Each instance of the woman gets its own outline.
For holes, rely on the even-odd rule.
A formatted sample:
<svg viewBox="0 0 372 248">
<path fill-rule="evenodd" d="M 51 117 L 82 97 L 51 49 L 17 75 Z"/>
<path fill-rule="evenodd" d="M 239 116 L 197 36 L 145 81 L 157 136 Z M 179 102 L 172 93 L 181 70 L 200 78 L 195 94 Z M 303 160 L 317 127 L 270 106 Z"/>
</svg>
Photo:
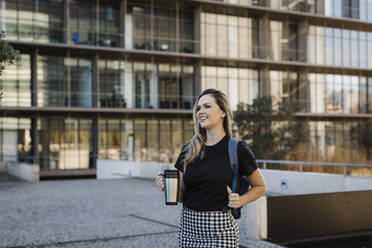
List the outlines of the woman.
<svg viewBox="0 0 372 248">
<path fill-rule="evenodd" d="M 222 212 L 223 207 L 228 203 L 229 208 L 237 208 L 256 200 L 265 193 L 266 189 L 264 180 L 257 166 L 254 156 L 244 141 L 238 141 L 238 159 L 239 173 L 247 177 L 252 187 L 248 192 L 242 195 L 231 193 L 231 187 L 233 175 L 228 156 L 228 141 L 232 133 L 231 129 L 232 117 L 232 112 L 225 94 L 215 89 L 206 89 L 198 98 L 193 110 L 194 135 L 188 143 L 184 145 L 174 166 L 180 171 L 180 188 L 179 201 L 183 203 L 179 233 L 179 247 L 239 247 L 239 233 L 236 221 L 232 215 L 231 210 Z M 156 180 L 156 184 L 160 190 L 164 190 L 164 180 L 159 171 Z"/>
</svg>

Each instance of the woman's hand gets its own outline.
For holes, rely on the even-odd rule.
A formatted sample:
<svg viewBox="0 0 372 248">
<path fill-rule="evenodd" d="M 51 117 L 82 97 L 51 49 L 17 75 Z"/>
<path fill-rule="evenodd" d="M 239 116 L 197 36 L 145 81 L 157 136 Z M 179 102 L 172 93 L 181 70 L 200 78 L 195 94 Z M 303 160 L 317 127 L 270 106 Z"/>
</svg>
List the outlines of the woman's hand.
<svg viewBox="0 0 372 248">
<path fill-rule="evenodd" d="M 156 180 L 155 178 L 156 186 L 160 189 L 158 190 L 164 191 L 164 178 L 161 172 L 158 172 L 157 175 Z"/>
<path fill-rule="evenodd" d="M 238 193 L 232 193 L 231 187 L 227 186 L 227 191 L 229 195 L 228 200 L 228 206 L 231 208 L 238 208 L 242 206 L 241 204 L 240 197 Z"/>
</svg>

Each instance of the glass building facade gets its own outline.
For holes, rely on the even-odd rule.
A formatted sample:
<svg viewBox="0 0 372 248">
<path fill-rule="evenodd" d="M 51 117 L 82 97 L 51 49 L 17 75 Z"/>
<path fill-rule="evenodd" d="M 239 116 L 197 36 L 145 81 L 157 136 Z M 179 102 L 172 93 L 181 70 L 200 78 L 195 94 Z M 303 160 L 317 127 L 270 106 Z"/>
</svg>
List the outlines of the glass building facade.
<svg viewBox="0 0 372 248">
<path fill-rule="evenodd" d="M 177 159 L 178 153 L 183 144 L 193 136 L 193 126 L 192 121 L 188 120 L 178 119 L 144 118 L 128 118 L 124 119 L 120 118 L 103 118 L 99 120 L 99 157 L 103 159 L 138 161 L 173 162 Z"/>
<path fill-rule="evenodd" d="M 244 6 L 258 6 L 267 7 L 275 10 L 279 10 L 301 12 L 321 15 L 329 17 L 346 18 L 358 19 L 364 21 L 372 21 L 372 0 L 214 0 L 216 1 L 234 4 Z"/>
<path fill-rule="evenodd" d="M 49 43 L 62 43 L 64 36 L 64 7 L 63 0 L 2 0 L 2 30 L 5 30 L 7 35 L 8 39 L 28 42 Z"/>
<path fill-rule="evenodd" d="M 180 11 L 175 8 L 163 8 L 155 6 L 153 8 L 149 8 L 146 4 L 137 4 L 133 3 L 128 5 L 127 12 L 127 16 L 128 24 L 132 24 L 133 28 L 132 34 L 135 41 L 132 44 L 132 48 L 139 49 L 179 52 L 190 53 L 194 53 L 194 46 L 195 38 L 194 40 L 193 12 L 185 11 Z"/>
<path fill-rule="evenodd" d="M 353 30 L 315 26 L 311 25 L 308 30 L 307 49 L 306 53 L 308 62 L 313 64 L 324 65 L 361 68 L 372 68 L 372 61 L 368 59 L 372 54 L 372 32 L 366 32 Z"/>
<path fill-rule="evenodd" d="M 58 170 L 71 169 L 88 169 L 91 155 L 92 143 L 92 120 L 80 118 L 42 118 L 38 119 L 37 125 L 39 137 L 39 144 L 38 153 L 40 168 L 42 170 L 53 170 L 60 169 Z"/>
<path fill-rule="evenodd" d="M 27 118 L 4 117 L 0 119 L 0 125 L 1 129 L 0 134 L 0 153 L 1 161 L 8 162 L 16 161 L 28 163 L 32 163 L 33 159 L 32 154 L 31 124 L 31 119 Z"/>
<path fill-rule="evenodd" d="M 239 102 L 250 103 L 259 96 L 271 95 L 275 101 L 287 100 L 297 106 L 297 119 L 304 122 L 310 136 L 310 141 L 303 150 L 303 154 L 288 159 L 361 163 L 372 162 L 372 148 L 367 140 L 372 140 L 372 49 L 372 0 L 260 0 L 182 1 L 169 2 L 142 0 L 0 0 L 0 28 L 6 32 L 6 39 L 20 52 L 13 64 L 8 65 L 0 79 L 0 85 L 3 95 L 0 104 L 0 160 L 39 163 L 42 171 L 95 170 L 96 159 L 163 162 L 171 163 L 175 161 L 182 145 L 193 136 L 192 110 L 196 97 L 206 88 L 217 88 L 228 94 L 233 111 Z"/>
<path fill-rule="evenodd" d="M 246 59 L 259 56 L 258 50 L 258 23 L 256 19 L 247 17 L 241 17 L 228 15 L 209 13 L 201 13 L 201 48 L 202 54 L 210 56 L 221 57 L 239 58 Z"/>
</svg>

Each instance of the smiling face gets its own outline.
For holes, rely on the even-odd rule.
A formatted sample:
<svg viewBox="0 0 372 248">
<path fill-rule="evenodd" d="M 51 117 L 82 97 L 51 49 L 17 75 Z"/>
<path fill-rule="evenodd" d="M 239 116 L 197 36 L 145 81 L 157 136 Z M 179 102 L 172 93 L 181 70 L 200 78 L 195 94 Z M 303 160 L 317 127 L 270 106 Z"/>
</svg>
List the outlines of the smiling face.
<svg viewBox="0 0 372 248">
<path fill-rule="evenodd" d="M 225 114 L 220 108 L 216 102 L 215 98 L 210 94 L 206 94 L 201 97 L 198 102 L 197 109 L 197 117 L 201 128 L 205 128 L 210 129 L 219 125 L 223 125 L 223 121 L 225 116 Z"/>
</svg>

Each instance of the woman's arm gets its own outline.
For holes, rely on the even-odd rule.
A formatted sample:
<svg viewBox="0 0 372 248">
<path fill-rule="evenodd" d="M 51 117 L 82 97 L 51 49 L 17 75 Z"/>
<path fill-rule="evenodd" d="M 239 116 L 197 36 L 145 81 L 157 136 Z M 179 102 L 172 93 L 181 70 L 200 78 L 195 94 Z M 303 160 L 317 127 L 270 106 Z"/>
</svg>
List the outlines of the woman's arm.
<svg viewBox="0 0 372 248">
<path fill-rule="evenodd" d="M 251 175 L 247 177 L 251 186 L 252 186 L 249 191 L 244 194 L 240 196 L 240 205 L 242 206 L 247 204 L 256 200 L 263 195 L 266 191 L 266 184 L 258 167 Z"/>
<path fill-rule="evenodd" d="M 183 195 L 185 186 L 184 185 L 183 178 L 183 174 L 181 171 L 179 177 L 180 180 L 179 187 L 178 202 L 183 202 Z"/>
</svg>

